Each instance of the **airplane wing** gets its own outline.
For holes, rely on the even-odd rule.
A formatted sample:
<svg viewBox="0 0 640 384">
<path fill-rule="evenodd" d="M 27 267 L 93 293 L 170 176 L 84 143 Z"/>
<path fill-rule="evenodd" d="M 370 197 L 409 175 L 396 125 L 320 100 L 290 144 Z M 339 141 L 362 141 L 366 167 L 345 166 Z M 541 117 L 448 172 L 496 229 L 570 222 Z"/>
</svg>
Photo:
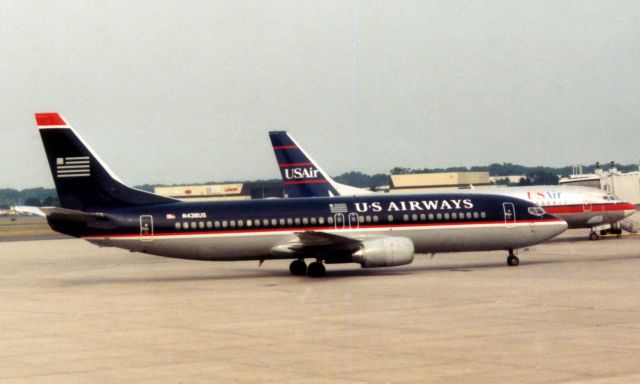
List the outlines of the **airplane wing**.
<svg viewBox="0 0 640 384">
<path fill-rule="evenodd" d="M 321 247 L 326 248 L 353 249 L 357 249 L 361 243 L 361 240 L 347 236 L 331 234 L 330 233 L 314 231 L 307 231 L 303 232 L 298 232 L 294 234 L 298 237 L 298 242 L 296 242 L 295 248 L 300 249 Z"/>
<path fill-rule="evenodd" d="M 342 235 L 338 235 L 320 231 L 306 231 L 294 233 L 295 238 L 285 243 L 279 244 L 270 249 L 270 253 L 275 256 L 282 256 L 295 257 L 295 255 L 301 255 L 319 252 L 351 253 L 361 248 L 363 242 L 370 239 L 384 237 L 380 236 L 354 237 Z"/>
</svg>

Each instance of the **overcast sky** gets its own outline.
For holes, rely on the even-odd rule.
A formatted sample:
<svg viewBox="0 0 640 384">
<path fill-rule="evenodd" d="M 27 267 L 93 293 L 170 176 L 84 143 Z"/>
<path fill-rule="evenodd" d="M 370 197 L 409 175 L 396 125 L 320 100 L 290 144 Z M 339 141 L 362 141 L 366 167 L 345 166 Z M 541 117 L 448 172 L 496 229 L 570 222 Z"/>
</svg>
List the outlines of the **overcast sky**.
<svg viewBox="0 0 640 384">
<path fill-rule="evenodd" d="M 414 168 L 483 165 L 499 162 L 549 166 L 605 162 L 636 163 L 640 161 L 640 1 L 315 1 L 24 1 L 1 0 L 0 25 L 0 187 L 54 186 L 32 115 L 39 111 L 59 111 L 120 178 L 130 184 L 279 178 L 267 132 L 287 129 L 332 176 L 354 169 L 368 173 L 388 172 L 394 165 Z"/>
</svg>

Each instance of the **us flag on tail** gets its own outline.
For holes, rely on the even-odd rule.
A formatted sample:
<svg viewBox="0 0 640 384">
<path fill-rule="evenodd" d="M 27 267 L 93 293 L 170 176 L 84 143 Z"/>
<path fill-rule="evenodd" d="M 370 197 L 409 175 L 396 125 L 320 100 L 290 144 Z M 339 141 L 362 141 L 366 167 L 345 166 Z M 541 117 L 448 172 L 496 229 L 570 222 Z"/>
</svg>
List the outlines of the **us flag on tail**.
<svg viewBox="0 0 640 384">
<path fill-rule="evenodd" d="M 59 178 L 65 178 L 86 177 L 90 176 L 90 156 L 83 156 L 81 157 L 62 157 L 56 158 L 56 176 Z"/>
</svg>

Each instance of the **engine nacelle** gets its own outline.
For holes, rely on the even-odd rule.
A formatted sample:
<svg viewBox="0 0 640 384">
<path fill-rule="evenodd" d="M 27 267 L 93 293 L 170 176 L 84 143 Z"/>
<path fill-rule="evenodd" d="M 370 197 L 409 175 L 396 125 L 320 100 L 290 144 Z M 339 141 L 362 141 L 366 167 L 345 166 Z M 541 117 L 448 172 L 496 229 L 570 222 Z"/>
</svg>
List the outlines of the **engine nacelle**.
<svg viewBox="0 0 640 384">
<path fill-rule="evenodd" d="M 409 264 L 414 260 L 414 244 L 410 239 L 401 237 L 385 237 L 381 238 L 368 240 L 363 242 L 360 249 L 352 254 L 352 261 L 358 263 L 364 268 L 382 267 L 397 266 Z"/>
</svg>

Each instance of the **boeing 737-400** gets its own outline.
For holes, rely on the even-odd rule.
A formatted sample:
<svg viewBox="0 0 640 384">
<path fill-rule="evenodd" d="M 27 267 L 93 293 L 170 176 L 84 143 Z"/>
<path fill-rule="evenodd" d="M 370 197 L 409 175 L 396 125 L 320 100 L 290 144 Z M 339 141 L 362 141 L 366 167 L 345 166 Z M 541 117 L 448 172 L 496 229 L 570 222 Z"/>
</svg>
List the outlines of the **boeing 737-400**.
<svg viewBox="0 0 640 384">
<path fill-rule="evenodd" d="M 518 198 L 530 201 L 539 205 L 549 213 L 556 215 L 567 222 L 569 228 L 591 228 L 590 239 L 598 239 L 598 234 L 593 229 L 594 227 L 618 222 L 636 211 L 635 205 L 629 202 L 625 202 L 611 194 L 595 188 L 572 186 L 520 186 L 516 187 L 503 187 L 484 189 L 464 190 L 466 193 L 499 194 Z M 284 131 L 274 131 L 269 133 L 276 159 L 280 170 L 287 195 L 291 197 L 350 196 L 357 195 L 369 195 L 373 192 L 338 183 L 328 176 L 294 139 Z"/>
<path fill-rule="evenodd" d="M 507 250 L 509 266 L 520 263 L 512 250 L 545 241 L 564 231 L 568 224 L 530 202 L 507 196 L 467 194 L 380 195 L 348 197 L 284 199 L 218 202 L 185 202 L 130 188 L 120 181 L 57 113 L 37 113 L 36 119 L 61 205 L 61 208 L 43 208 L 50 226 L 56 231 L 83 239 L 100 246 L 110 246 L 162 256 L 187 259 L 226 261 L 243 260 L 292 259 L 289 270 L 296 275 L 322 276 L 325 272 L 325 263 L 357 263 L 366 268 L 398 266 L 412 263 L 415 253 L 424 253 L 493 250 Z M 306 259 L 314 260 L 307 268 Z"/>
</svg>

